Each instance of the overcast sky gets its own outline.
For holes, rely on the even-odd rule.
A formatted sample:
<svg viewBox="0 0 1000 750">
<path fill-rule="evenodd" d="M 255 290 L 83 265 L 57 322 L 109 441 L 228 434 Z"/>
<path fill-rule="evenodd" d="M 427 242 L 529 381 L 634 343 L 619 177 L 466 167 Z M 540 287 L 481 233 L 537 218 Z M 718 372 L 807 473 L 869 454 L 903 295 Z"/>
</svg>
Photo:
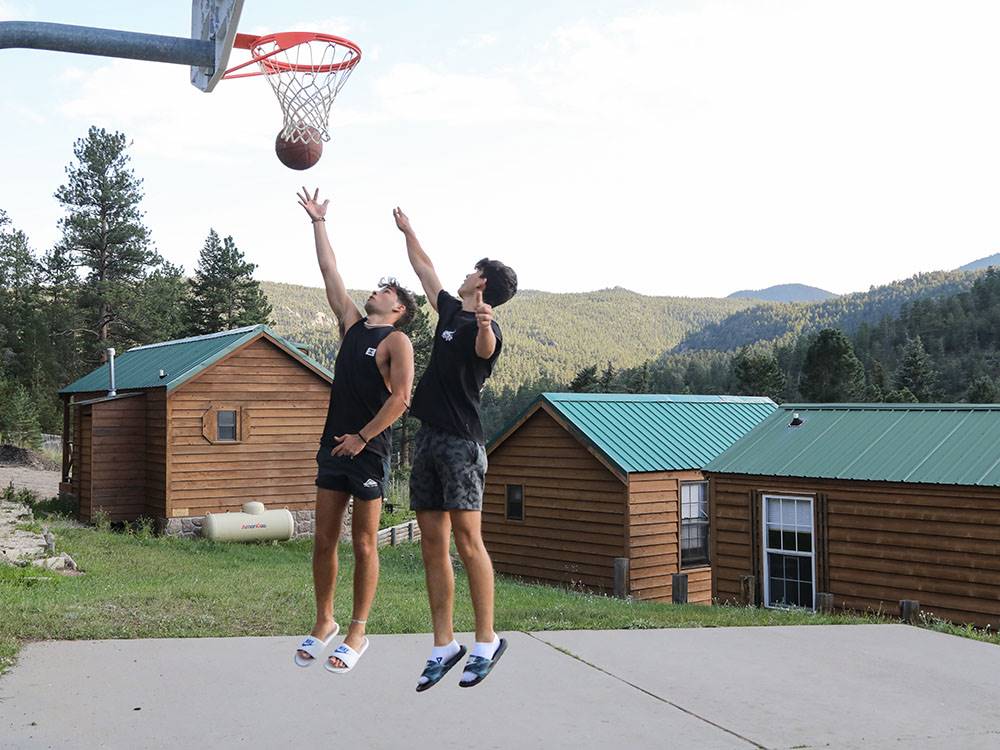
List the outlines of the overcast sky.
<svg viewBox="0 0 1000 750">
<path fill-rule="evenodd" d="M 351 37 L 363 49 L 363 59 L 333 107 L 333 135 L 318 166 L 301 174 L 282 167 L 272 152 L 282 115 L 268 85 L 259 78 L 222 82 L 211 95 L 191 87 L 185 67 L 25 50 L 0 50 L 1 206 L 41 251 L 57 240 L 60 209 L 52 194 L 63 180 L 74 142 L 94 123 L 130 136 L 135 170 L 145 181 L 145 216 L 159 252 L 191 272 L 209 227 L 233 236 L 264 279 L 319 286 L 308 221 L 293 196 L 303 181 L 333 199 L 329 225 L 348 285 L 367 289 L 384 273 L 415 283 L 390 212 L 403 205 L 449 288 L 482 256 L 498 257 L 517 269 L 523 288 L 573 292 L 620 286 L 651 294 L 722 296 L 736 290 L 796 281 L 846 293 L 932 269 L 952 268 L 1000 249 L 1000 2 L 844 0 L 621 2 L 575 0 L 448 3 L 345 0 L 318 14 L 314 2 L 246 0 L 240 31 L 320 30 Z M 0 0 L 0 20 L 50 21 L 185 36 L 190 32 L 190 3 L 184 0 L 143 3 L 106 0 Z"/>
</svg>

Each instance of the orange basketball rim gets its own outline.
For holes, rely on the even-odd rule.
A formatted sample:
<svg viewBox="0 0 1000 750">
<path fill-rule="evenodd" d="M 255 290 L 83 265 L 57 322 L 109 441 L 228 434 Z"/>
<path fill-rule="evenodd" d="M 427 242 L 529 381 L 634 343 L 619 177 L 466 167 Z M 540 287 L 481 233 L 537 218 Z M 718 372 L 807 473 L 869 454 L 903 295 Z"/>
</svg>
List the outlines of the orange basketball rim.
<svg viewBox="0 0 1000 750">
<path fill-rule="evenodd" d="M 234 47 L 251 51 L 251 59 L 228 69 L 223 77 L 231 79 L 264 75 L 272 87 L 283 111 L 284 121 L 281 137 L 287 141 L 303 143 L 329 140 L 329 115 L 334 100 L 361 58 L 361 49 L 357 44 L 343 37 L 314 32 L 283 32 L 261 36 L 236 34 Z M 239 72 L 255 64 L 256 70 Z"/>
</svg>

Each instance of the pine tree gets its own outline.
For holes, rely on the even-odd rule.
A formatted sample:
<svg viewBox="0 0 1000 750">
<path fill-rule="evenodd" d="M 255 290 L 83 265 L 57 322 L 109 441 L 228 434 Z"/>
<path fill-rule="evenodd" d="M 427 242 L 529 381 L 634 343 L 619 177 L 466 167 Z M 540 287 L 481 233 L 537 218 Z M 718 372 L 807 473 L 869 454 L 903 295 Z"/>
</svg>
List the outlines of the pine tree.
<svg viewBox="0 0 1000 750">
<path fill-rule="evenodd" d="M 37 450 L 41 447 L 42 439 L 37 409 L 29 392 L 24 386 L 16 382 L 0 382 L 0 442 L 6 442 L 21 447 Z"/>
<path fill-rule="evenodd" d="M 128 330 L 133 339 L 143 342 L 156 342 L 170 340 L 182 337 L 188 332 L 188 322 L 186 310 L 190 297 L 190 286 L 180 267 L 164 261 L 159 268 L 152 271 L 142 283 L 142 291 L 134 310 L 135 314 L 130 322 Z"/>
<path fill-rule="evenodd" d="M 569 391 L 578 393 L 587 392 L 592 392 L 597 384 L 597 365 L 592 365 L 579 370 L 569 384 Z"/>
<path fill-rule="evenodd" d="M 864 391 L 864 368 L 854 353 L 851 343 L 841 331 L 834 329 L 822 329 L 808 348 L 802 370 L 800 389 L 804 398 L 808 401 L 819 403 L 849 402 L 861 396 Z"/>
<path fill-rule="evenodd" d="M 734 358 L 732 364 L 732 372 L 736 382 L 739 393 L 745 395 L 767 396 L 774 400 L 780 400 L 785 387 L 785 376 L 781 369 L 775 356 L 770 352 L 757 350 L 753 350 L 749 347 L 742 347 Z"/>
<path fill-rule="evenodd" d="M 63 236 L 61 244 L 86 272 L 80 298 L 87 320 L 84 331 L 90 338 L 89 350 L 90 357 L 113 343 L 126 346 L 133 342 L 126 338 L 116 342 L 117 327 L 120 322 L 129 320 L 149 268 L 158 265 L 161 259 L 150 247 L 149 231 L 144 224 L 140 204 L 143 197 L 142 182 L 131 169 L 125 134 L 91 126 L 86 137 L 76 141 L 73 152 L 77 161 L 66 168 L 67 182 L 56 191 L 55 196 L 68 214 L 60 221 Z"/>
<path fill-rule="evenodd" d="M 610 391 L 616 372 L 610 360 L 607 363 L 606 367 L 599 379 L 597 385 L 600 392 L 606 393 Z"/>
<path fill-rule="evenodd" d="M 932 366 L 931 359 L 924 347 L 921 337 L 918 335 L 911 339 L 908 339 L 902 353 L 901 360 L 894 377 L 894 387 L 898 390 L 906 389 L 914 395 L 919 402 L 932 401 L 936 390 L 937 374 Z"/>
<path fill-rule="evenodd" d="M 219 235 L 212 228 L 202 249 L 194 278 L 191 282 L 191 295 L 187 307 L 188 333 L 192 335 L 206 334 L 251 325 L 269 322 L 272 309 L 258 282 L 252 278 L 256 264 L 247 261 L 230 235 L 220 241 Z"/>
<path fill-rule="evenodd" d="M 968 390 L 966 398 L 966 402 L 977 404 L 992 404 L 997 403 L 1000 396 L 1000 390 L 994 380 L 988 376 L 983 375 L 977 378 L 973 381 Z"/>
<path fill-rule="evenodd" d="M 637 368 L 635 372 L 632 376 L 629 385 L 629 392 L 637 394 L 644 394 L 650 392 L 650 384 L 651 380 L 650 369 L 650 364 L 647 360 L 641 367 Z"/>
</svg>

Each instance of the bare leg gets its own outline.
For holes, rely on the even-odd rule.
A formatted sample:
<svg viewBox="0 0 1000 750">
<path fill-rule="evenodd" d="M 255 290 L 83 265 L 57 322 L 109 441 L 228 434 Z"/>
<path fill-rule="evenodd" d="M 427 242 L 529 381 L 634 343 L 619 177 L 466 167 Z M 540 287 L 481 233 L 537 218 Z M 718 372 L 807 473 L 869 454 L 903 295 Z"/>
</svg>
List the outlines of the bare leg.
<svg viewBox="0 0 1000 750">
<path fill-rule="evenodd" d="M 454 574 L 449 553 L 451 525 L 449 514 L 442 511 L 417 511 L 417 518 L 421 533 L 421 551 L 425 569 L 425 576 L 432 617 L 435 646 L 446 646 L 454 640 L 453 621 L 454 587 Z"/>
<path fill-rule="evenodd" d="M 382 502 L 381 498 L 372 501 L 355 499 L 352 521 L 352 537 L 355 562 L 354 571 L 354 597 L 352 621 L 344 642 L 357 652 L 362 646 L 366 629 L 366 624 L 376 592 L 379 574 L 379 559 L 377 545 L 377 538 Z M 330 661 L 333 666 L 339 668 L 347 666 L 339 659 L 331 656 Z"/>
<path fill-rule="evenodd" d="M 333 604 L 338 566 L 337 548 L 344 516 L 350 496 L 346 493 L 318 488 L 316 505 L 314 547 L 312 564 L 316 607 L 316 623 L 310 634 L 322 640 L 327 639 L 334 628 Z M 299 649 L 298 654 L 304 661 L 313 658 Z"/>
<path fill-rule="evenodd" d="M 454 530 L 457 549 L 467 573 L 476 623 L 476 642 L 487 643 L 494 641 L 494 574 L 491 560 L 483 542 L 481 530 L 481 512 L 470 510 L 457 510 L 449 512 Z"/>
</svg>

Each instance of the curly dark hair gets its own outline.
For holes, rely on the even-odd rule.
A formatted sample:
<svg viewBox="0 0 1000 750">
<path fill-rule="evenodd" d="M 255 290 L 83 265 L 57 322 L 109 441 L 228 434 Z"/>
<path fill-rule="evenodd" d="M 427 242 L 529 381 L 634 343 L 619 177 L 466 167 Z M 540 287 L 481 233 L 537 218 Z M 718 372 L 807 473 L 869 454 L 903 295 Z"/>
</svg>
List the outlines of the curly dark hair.
<svg viewBox="0 0 1000 750">
<path fill-rule="evenodd" d="M 386 288 L 392 289 L 395 293 L 399 302 L 404 305 L 405 309 L 395 324 L 396 329 L 405 329 L 408 324 L 412 321 L 416 313 L 418 307 L 416 297 L 412 291 L 400 285 L 394 277 L 382 278 L 379 283 L 379 290 Z"/>
<path fill-rule="evenodd" d="M 484 258 L 476 263 L 475 268 L 487 280 L 482 300 L 493 307 L 499 306 L 510 300 L 517 293 L 517 276 L 513 269 L 499 261 Z"/>
</svg>

